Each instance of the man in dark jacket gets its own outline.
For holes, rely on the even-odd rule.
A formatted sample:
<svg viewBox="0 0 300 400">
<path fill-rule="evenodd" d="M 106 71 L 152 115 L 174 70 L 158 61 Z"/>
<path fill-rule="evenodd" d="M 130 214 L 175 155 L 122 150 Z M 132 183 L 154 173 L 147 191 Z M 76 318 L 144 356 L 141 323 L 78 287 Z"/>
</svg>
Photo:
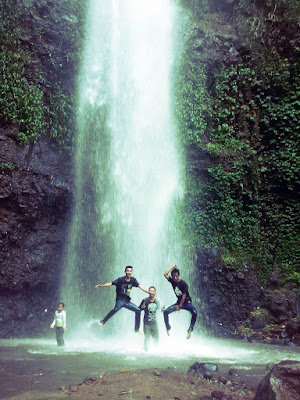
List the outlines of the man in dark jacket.
<svg viewBox="0 0 300 400">
<path fill-rule="evenodd" d="M 195 323 L 197 318 L 197 312 L 195 308 L 192 303 L 192 300 L 190 296 L 188 291 L 188 287 L 187 283 L 179 278 L 180 274 L 180 270 L 176 268 L 176 263 L 165 272 L 164 273 L 164 277 L 172 284 L 173 290 L 177 298 L 177 302 L 167 308 L 164 312 L 164 319 L 168 336 L 170 332 L 171 327 L 169 323 L 169 314 L 182 309 L 189 311 L 192 314 L 190 326 L 187 333 L 187 339 L 189 339 L 194 328 Z M 171 277 L 168 275 L 171 271 Z"/>
<path fill-rule="evenodd" d="M 134 331 L 139 333 L 140 323 L 140 317 L 141 311 L 136 305 L 131 302 L 130 294 L 132 287 L 137 287 L 149 294 L 149 291 L 140 285 L 136 279 L 137 278 L 131 277 L 133 268 L 132 266 L 126 266 L 125 271 L 125 276 L 119 278 L 111 282 L 104 284 L 99 284 L 94 287 L 109 287 L 113 285 L 116 286 L 116 301 L 115 306 L 105 317 L 105 318 L 98 323 L 98 326 L 102 326 L 117 312 L 123 307 L 135 312 L 135 326 Z"/>
</svg>

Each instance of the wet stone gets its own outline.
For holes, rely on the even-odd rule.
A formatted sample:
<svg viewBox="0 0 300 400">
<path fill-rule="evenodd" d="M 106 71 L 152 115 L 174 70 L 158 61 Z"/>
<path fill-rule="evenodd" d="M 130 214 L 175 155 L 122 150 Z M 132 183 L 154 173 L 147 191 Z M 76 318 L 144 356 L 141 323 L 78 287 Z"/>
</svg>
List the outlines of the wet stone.
<svg viewBox="0 0 300 400">
<path fill-rule="evenodd" d="M 216 364 L 210 363 L 199 363 L 197 362 L 190 366 L 187 372 L 193 375 L 200 376 L 204 376 L 204 373 L 207 373 L 208 371 L 213 372 L 218 370 L 218 366 Z"/>
</svg>

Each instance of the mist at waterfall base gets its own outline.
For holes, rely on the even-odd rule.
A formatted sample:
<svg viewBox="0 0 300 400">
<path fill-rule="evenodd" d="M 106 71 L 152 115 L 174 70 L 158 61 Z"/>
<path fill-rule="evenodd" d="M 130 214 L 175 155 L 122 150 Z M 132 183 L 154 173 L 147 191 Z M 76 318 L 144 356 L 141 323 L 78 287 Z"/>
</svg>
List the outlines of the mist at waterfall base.
<svg viewBox="0 0 300 400">
<path fill-rule="evenodd" d="M 121 2 L 116 0 L 91 0 L 87 16 L 85 46 L 78 86 L 78 120 L 77 145 L 75 161 L 76 175 L 76 195 L 72 226 L 70 230 L 68 253 L 61 290 L 61 299 L 65 302 L 70 333 L 80 343 L 89 336 L 93 342 L 97 337 L 129 348 L 130 341 L 139 341 L 133 336 L 134 312 L 122 309 L 100 329 L 95 326 L 115 305 L 115 287 L 94 289 L 96 284 L 110 282 L 120 276 L 124 276 L 125 265 L 133 265 L 133 275 L 143 287 L 155 286 L 161 303 L 168 306 L 176 301 L 171 285 L 164 279 L 163 272 L 176 262 L 182 269 L 183 278 L 189 280 L 190 272 L 182 256 L 180 229 L 176 209 L 182 195 L 182 176 L 180 154 L 178 149 L 172 110 L 172 86 L 171 77 L 176 51 L 174 44 L 175 28 L 180 25 L 179 13 L 172 0 L 125 0 Z M 183 310 L 172 323 L 172 330 L 184 339 L 191 315 Z M 132 289 L 132 302 L 138 305 L 147 294 L 138 289 Z"/>
</svg>

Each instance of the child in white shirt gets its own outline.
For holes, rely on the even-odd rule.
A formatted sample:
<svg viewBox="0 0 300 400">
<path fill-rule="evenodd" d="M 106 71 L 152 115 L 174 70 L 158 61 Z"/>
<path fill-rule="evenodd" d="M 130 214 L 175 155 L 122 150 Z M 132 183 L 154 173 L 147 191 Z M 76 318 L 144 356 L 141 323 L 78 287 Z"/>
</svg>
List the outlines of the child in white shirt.
<svg viewBox="0 0 300 400">
<path fill-rule="evenodd" d="M 50 326 L 51 329 L 56 328 L 56 335 L 57 345 L 59 346 L 63 346 L 65 345 L 63 337 L 64 333 L 66 330 L 66 313 L 64 310 L 64 302 L 63 304 L 62 302 L 58 304 L 57 311 L 55 311 L 53 323 Z"/>
</svg>

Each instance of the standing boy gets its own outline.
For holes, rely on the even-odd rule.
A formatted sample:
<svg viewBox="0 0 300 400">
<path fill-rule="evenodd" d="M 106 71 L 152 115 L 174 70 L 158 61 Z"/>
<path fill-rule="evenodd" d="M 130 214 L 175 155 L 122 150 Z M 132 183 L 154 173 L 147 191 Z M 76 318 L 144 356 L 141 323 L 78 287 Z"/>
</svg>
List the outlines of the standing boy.
<svg viewBox="0 0 300 400">
<path fill-rule="evenodd" d="M 192 315 L 190 326 L 187 333 L 187 339 L 189 339 L 194 328 L 195 323 L 197 318 L 197 312 L 194 306 L 193 306 L 191 298 L 188 291 L 188 287 L 187 283 L 179 278 L 180 272 L 176 267 L 176 263 L 170 268 L 164 272 L 164 277 L 171 283 L 174 292 L 177 297 L 177 302 L 167 308 L 164 312 L 164 319 L 168 336 L 170 332 L 171 327 L 169 323 L 169 314 L 175 311 L 180 311 L 180 309 L 184 309 L 190 312 Z M 168 275 L 171 271 L 171 277 Z"/>
<path fill-rule="evenodd" d="M 157 317 L 157 312 L 160 307 L 158 300 L 156 298 L 156 290 L 154 286 L 149 287 L 149 297 L 142 300 L 142 301 L 139 307 L 142 310 L 144 310 L 144 348 L 146 352 L 149 346 L 150 336 L 157 344 L 159 339 L 157 322 L 156 315 Z"/>
<path fill-rule="evenodd" d="M 149 294 L 148 290 L 141 286 L 135 278 L 131 276 L 133 268 L 132 266 L 125 266 L 125 276 L 119 278 L 111 282 L 104 284 L 99 284 L 94 287 L 109 287 L 113 285 L 116 286 L 116 301 L 115 306 L 105 317 L 105 318 L 98 323 L 98 326 L 102 326 L 117 312 L 123 307 L 135 312 L 135 324 L 134 331 L 139 333 L 140 323 L 140 315 L 141 311 L 136 305 L 131 302 L 130 294 L 132 287 L 137 287 Z"/>
<path fill-rule="evenodd" d="M 65 345 L 63 336 L 65 331 L 66 331 L 66 313 L 64 310 L 64 303 L 60 302 L 62 303 L 59 303 L 54 315 L 54 319 L 50 327 L 52 329 L 56 328 L 56 335 L 57 345 L 61 347 Z"/>
</svg>

